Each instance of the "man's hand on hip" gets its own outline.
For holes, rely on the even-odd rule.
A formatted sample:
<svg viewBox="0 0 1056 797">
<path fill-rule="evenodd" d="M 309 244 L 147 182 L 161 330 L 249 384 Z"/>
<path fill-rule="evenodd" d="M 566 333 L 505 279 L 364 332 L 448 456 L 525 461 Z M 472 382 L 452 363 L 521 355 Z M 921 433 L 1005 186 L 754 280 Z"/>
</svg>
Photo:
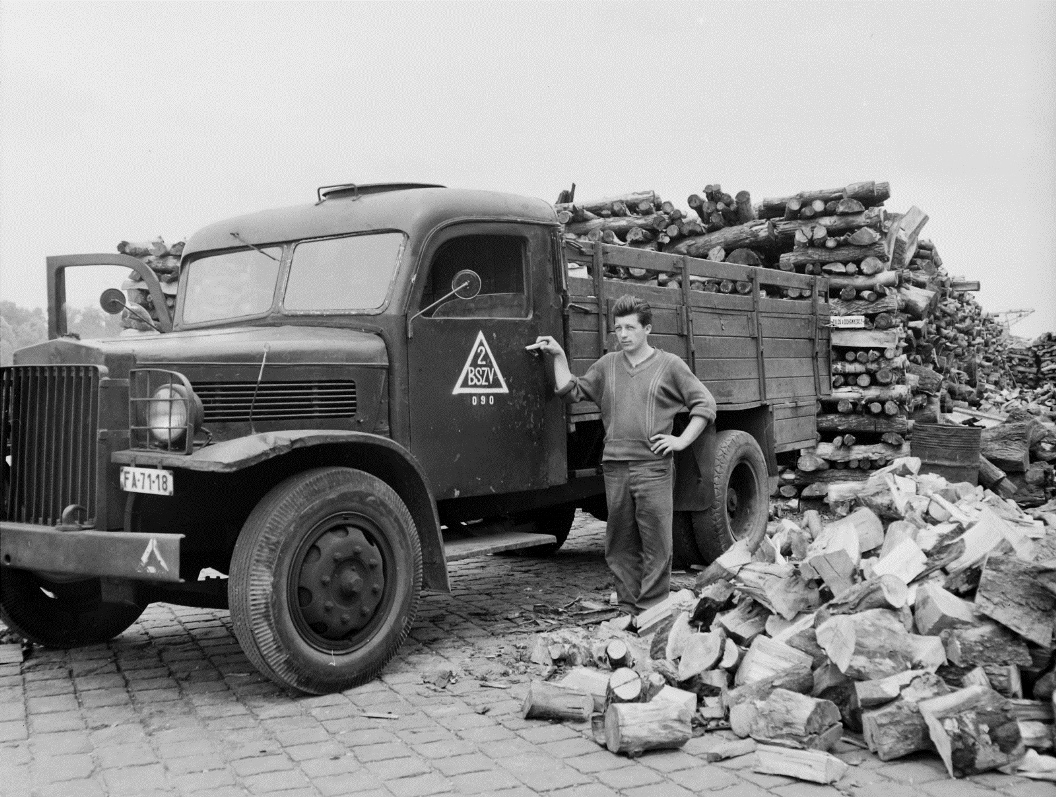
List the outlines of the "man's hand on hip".
<svg viewBox="0 0 1056 797">
<path fill-rule="evenodd" d="M 690 444 L 679 436 L 664 434 L 657 434 L 650 438 L 650 447 L 653 453 L 662 456 L 666 456 L 685 449 Z"/>
</svg>

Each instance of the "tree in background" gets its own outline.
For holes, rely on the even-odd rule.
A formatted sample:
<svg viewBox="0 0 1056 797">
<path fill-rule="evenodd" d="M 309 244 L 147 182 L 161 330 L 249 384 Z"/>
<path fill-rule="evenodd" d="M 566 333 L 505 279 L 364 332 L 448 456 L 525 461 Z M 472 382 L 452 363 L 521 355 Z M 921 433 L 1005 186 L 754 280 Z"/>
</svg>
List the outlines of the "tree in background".
<svg viewBox="0 0 1056 797">
<path fill-rule="evenodd" d="M 0 366 L 12 365 L 15 350 L 47 341 L 47 320 L 45 312 L 38 308 L 23 308 L 10 301 L 0 301 Z M 82 308 L 67 308 L 67 328 L 83 339 L 90 339 L 119 336 L 122 330 L 120 316 L 110 316 L 97 307 L 90 306 Z"/>
</svg>

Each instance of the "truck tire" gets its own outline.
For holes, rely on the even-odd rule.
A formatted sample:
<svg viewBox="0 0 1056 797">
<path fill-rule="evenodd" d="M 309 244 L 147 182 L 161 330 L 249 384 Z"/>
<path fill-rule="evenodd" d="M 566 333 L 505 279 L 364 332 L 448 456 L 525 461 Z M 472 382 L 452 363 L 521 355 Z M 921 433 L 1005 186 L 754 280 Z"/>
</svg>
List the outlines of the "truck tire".
<svg viewBox="0 0 1056 797">
<path fill-rule="evenodd" d="M 419 603 L 423 569 L 420 542 L 409 510 L 393 489 L 375 476 L 351 468 L 329 467 L 311 470 L 287 479 L 269 492 L 248 517 L 234 548 L 229 581 L 229 601 L 234 632 L 246 655 L 261 672 L 288 689 L 310 694 L 336 692 L 373 680 L 397 652 L 412 627 Z"/>
<path fill-rule="evenodd" d="M 145 608 L 129 604 L 101 602 L 100 579 L 54 582 L 27 570 L 0 567 L 0 618 L 12 630 L 24 638 L 48 648 L 64 649 L 106 642 L 122 633 L 140 617 Z"/>
<path fill-rule="evenodd" d="M 529 522 L 534 525 L 536 533 L 553 535 L 556 539 L 555 543 L 514 550 L 514 554 L 529 556 L 553 556 L 567 540 L 575 517 L 576 505 L 571 504 L 562 504 L 533 511 L 517 517 L 514 521 L 523 522 Z"/>
<path fill-rule="evenodd" d="M 745 539 L 753 552 L 765 534 L 769 511 L 766 462 L 762 451 L 755 439 L 747 432 L 736 430 L 725 430 L 717 433 L 713 474 L 715 502 L 709 511 L 692 513 L 696 543 L 703 560 L 700 564 L 710 564 L 736 541 Z"/>
</svg>

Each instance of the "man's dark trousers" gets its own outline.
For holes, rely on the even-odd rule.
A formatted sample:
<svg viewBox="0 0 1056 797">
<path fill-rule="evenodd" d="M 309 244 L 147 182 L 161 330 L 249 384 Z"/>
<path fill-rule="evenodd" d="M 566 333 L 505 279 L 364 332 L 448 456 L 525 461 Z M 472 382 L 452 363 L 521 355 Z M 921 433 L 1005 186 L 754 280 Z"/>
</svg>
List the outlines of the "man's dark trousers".
<svg viewBox="0 0 1056 797">
<path fill-rule="evenodd" d="M 603 465 L 608 513 L 605 554 L 607 563 L 616 577 L 616 594 L 621 607 L 633 611 L 641 611 L 658 603 L 669 595 L 672 551 L 673 483 L 673 462 L 671 456 L 660 460 L 620 461 L 605 461 Z"/>
</svg>

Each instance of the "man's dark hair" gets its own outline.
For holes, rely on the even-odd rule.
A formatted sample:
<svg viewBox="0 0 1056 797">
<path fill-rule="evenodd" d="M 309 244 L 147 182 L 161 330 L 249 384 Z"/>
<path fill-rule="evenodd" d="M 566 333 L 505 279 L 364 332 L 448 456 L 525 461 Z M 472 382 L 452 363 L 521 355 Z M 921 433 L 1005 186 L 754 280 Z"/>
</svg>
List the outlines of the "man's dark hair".
<svg viewBox="0 0 1056 797">
<path fill-rule="evenodd" d="M 633 314 L 637 316 L 638 321 L 643 327 L 651 324 L 652 318 L 652 311 L 650 305 L 640 298 L 626 294 L 617 299 L 612 309 L 613 319 Z"/>
</svg>

